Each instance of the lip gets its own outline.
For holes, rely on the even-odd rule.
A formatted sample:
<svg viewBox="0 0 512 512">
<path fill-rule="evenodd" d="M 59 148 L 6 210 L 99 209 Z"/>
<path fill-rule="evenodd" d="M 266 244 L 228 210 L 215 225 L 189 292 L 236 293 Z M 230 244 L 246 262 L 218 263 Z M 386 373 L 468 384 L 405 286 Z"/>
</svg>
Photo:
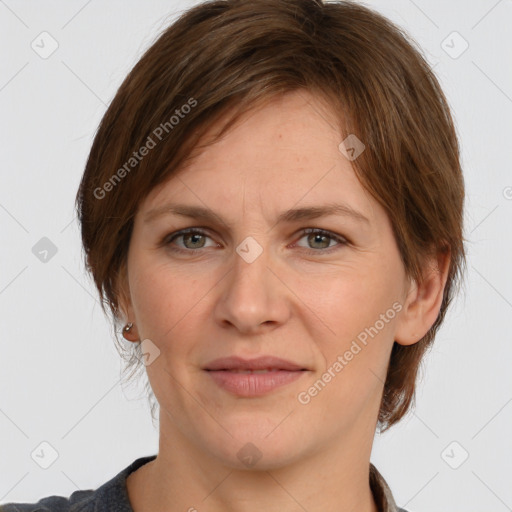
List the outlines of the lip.
<svg viewBox="0 0 512 512">
<path fill-rule="evenodd" d="M 215 360 L 207 364 L 204 369 L 208 371 L 225 370 L 259 370 L 270 369 L 290 371 L 308 370 L 296 363 L 272 356 L 263 356 L 252 359 L 246 359 L 236 356 L 230 356 L 232 357 L 220 358 Z"/>
<path fill-rule="evenodd" d="M 299 370 L 294 371 L 278 370 L 266 373 L 238 373 L 228 370 L 212 370 L 207 373 L 218 386 L 231 393 L 240 397 L 257 397 L 268 393 L 297 380 L 308 372 Z"/>
<path fill-rule="evenodd" d="M 204 369 L 216 384 L 224 390 L 241 397 L 255 397 L 263 395 L 297 380 L 309 370 L 293 362 L 271 356 L 264 356 L 254 359 L 245 359 L 237 357 L 220 358 L 208 364 Z M 265 373 L 241 373 L 252 371 L 271 370 Z"/>
</svg>

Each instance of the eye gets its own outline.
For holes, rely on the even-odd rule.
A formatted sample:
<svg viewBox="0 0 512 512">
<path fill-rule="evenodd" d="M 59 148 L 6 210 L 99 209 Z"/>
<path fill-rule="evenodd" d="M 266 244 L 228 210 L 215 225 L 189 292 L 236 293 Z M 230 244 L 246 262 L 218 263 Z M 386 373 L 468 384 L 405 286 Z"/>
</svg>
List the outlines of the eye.
<svg viewBox="0 0 512 512">
<path fill-rule="evenodd" d="M 168 246 L 172 251 L 189 254 L 198 250 L 206 248 L 205 242 L 207 238 L 212 239 L 206 232 L 199 228 L 187 228 L 168 236 L 163 239 L 161 245 Z M 335 234 L 331 232 L 316 228 L 309 228 L 302 231 L 302 235 L 299 240 L 303 238 L 307 237 L 307 243 L 318 247 L 311 249 L 307 249 L 306 253 L 315 255 L 329 253 L 340 248 L 339 246 L 347 245 L 349 241 L 343 237 Z M 176 246 L 175 241 L 181 239 L 184 247 Z M 330 245 L 332 240 L 338 243 L 334 246 Z"/>
<path fill-rule="evenodd" d="M 348 244 L 348 240 L 331 232 L 314 228 L 309 228 L 304 230 L 301 239 L 307 237 L 308 244 L 319 245 L 316 249 L 305 251 L 309 254 L 329 253 L 338 249 L 340 245 L 343 246 Z M 330 241 L 334 240 L 339 243 L 334 246 L 330 246 Z M 328 248 L 330 250 L 324 250 Z"/>
<path fill-rule="evenodd" d="M 180 231 L 172 235 L 164 240 L 163 244 L 171 246 L 171 250 L 179 252 L 191 252 L 196 249 L 201 249 L 205 247 L 204 243 L 206 238 L 211 238 L 203 230 L 196 228 L 189 228 Z M 175 247 L 171 244 L 177 239 L 182 239 L 184 244 L 185 248 Z"/>
</svg>

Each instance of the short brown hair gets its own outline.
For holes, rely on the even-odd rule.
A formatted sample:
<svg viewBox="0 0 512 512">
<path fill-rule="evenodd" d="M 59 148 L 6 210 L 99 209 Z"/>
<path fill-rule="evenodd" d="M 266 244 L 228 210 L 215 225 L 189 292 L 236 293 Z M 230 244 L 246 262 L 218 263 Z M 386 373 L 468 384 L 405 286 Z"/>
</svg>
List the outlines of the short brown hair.
<svg viewBox="0 0 512 512">
<path fill-rule="evenodd" d="M 185 12 L 159 36 L 127 76 L 104 115 L 94 140 L 76 198 L 87 271 L 91 272 L 102 301 L 103 312 L 108 304 L 115 325 L 120 322 L 119 299 L 126 277 L 126 260 L 136 209 L 149 192 L 176 173 L 193 154 L 206 130 L 227 113 L 233 113 L 218 134 L 222 135 L 243 113 L 275 96 L 297 90 L 306 90 L 326 100 L 339 120 L 341 140 L 354 133 L 367 148 L 352 164 L 362 186 L 383 206 L 389 216 L 407 275 L 421 282 L 424 258 L 438 251 L 450 251 L 450 266 L 440 313 L 428 333 L 417 343 L 406 347 L 395 342 L 391 354 L 378 420 L 382 432 L 401 419 L 414 401 L 415 382 L 422 357 L 432 343 L 463 273 L 465 256 L 462 233 L 464 190 L 457 138 L 449 107 L 436 77 L 414 42 L 400 29 L 378 13 L 350 1 L 324 3 L 319 0 L 220 0 L 204 2 Z M 137 356 L 129 364 L 139 364 Z"/>
</svg>

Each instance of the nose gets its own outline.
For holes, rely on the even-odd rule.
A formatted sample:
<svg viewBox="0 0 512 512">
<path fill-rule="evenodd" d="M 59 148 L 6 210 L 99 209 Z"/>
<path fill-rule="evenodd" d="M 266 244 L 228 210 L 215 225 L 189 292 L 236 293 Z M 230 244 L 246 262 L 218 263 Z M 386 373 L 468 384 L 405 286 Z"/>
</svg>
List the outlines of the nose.
<svg viewBox="0 0 512 512">
<path fill-rule="evenodd" d="M 219 283 L 219 294 L 215 311 L 216 320 L 222 324 L 230 324 L 243 333 L 254 334 L 264 330 L 274 329 L 286 322 L 290 312 L 287 288 L 274 268 L 276 263 L 272 261 L 272 256 L 266 248 L 253 260 L 240 255 L 245 253 L 240 245 L 240 253 L 235 251 L 233 255 L 233 267 Z"/>
</svg>

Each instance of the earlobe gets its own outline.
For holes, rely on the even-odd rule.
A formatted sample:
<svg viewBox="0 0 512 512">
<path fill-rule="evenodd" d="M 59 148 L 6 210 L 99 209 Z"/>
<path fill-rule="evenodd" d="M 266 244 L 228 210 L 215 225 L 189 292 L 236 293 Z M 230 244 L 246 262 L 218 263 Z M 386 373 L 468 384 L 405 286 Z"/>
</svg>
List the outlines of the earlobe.
<svg viewBox="0 0 512 512">
<path fill-rule="evenodd" d="M 122 334 L 124 338 L 128 341 L 132 342 L 136 342 L 140 341 L 140 338 L 138 334 L 136 326 L 131 322 L 129 322 L 123 327 Z"/>
<path fill-rule="evenodd" d="M 397 321 L 394 340 L 401 345 L 411 345 L 422 339 L 427 333 L 435 322 L 440 312 L 450 265 L 450 251 L 446 250 L 428 259 L 426 263 L 426 268 L 421 282 L 411 281 L 400 317 Z"/>
<path fill-rule="evenodd" d="M 127 320 L 125 326 L 124 324 L 121 332 L 123 337 L 128 341 L 133 342 L 140 342 L 140 336 L 138 332 L 137 326 L 133 320 Z M 133 316 L 128 316 L 128 318 L 133 318 Z"/>
</svg>

